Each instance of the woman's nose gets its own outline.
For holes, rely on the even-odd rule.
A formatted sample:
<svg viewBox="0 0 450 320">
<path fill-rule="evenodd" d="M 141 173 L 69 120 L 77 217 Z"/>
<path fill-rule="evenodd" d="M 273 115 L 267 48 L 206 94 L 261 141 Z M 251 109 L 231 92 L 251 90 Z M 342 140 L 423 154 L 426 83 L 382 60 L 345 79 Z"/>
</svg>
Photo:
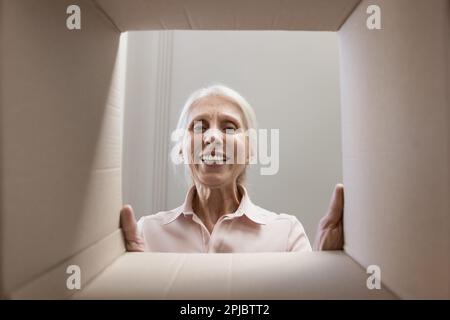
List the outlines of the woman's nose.
<svg viewBox="0 0 450 320">
<path fill-rule="evenodd" d="M 222 143 L 222 133 L 219 129 L 211 128 L 210 128 L 204 133 L 203 138 L 205 144 L 218 143 Z"/>
</svg>

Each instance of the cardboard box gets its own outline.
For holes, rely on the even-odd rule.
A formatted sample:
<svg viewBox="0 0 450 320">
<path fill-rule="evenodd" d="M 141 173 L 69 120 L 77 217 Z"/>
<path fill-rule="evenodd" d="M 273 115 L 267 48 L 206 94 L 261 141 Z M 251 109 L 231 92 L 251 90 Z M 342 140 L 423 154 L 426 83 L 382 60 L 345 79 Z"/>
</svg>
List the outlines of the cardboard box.
<svg viewBox="0 0 450 320">
<path fill-rule="evenodd" d="M 1 65 L 0 108 L 0 206 L 0 292 L 7 298 L 257 298 L 291 299 L 308 298 L 450 298 L 450 241 L 450 119 L 449 44 L 450 4 L 449 0 L 301 1 L 164 1 L 76 0 L 82 11 L 82 30 L 72 31 L 65 27 L 66 9 L 73 1 L 45 0 L 0 0 L 0 59 Z M 346 192 L 344 252 L 316 252 L 309 254 L 233 254 L 213 255 L 195 254 L 125 253 L 119 225 L 119 210 L 121 206 L 121 153 L 124 75 L 124 52 L 120 40 L 121 31 L 149 29 L 325 30 L 338 32 L 341 46 L 341 68 L 344 183 Z M 367 290 L 365 267 L 374 264 L 381 266 L 383 290 Z M 78 264 L 82 271 L 82 291 L 72 291 L 66 288 L 67 265 Z M 366 8 L 373 3 L 381 8 L 382 30 L 368 30 Z"/>
</svg>

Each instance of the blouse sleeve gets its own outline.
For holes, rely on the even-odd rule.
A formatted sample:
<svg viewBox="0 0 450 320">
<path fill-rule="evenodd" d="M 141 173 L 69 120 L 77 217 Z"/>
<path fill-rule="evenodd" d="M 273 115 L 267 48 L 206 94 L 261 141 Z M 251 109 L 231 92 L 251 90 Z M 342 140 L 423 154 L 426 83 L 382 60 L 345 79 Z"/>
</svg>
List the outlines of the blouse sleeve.
<svg viewBox="0 0 450 320">
<path fill-rule="evenodd" d="M 312 251 L 311 245 L 303 227 L 299 220 L 294 216 L 292 216 L 292 223 L 291 230 L 288 237 L 287 251 L 299 251 L 308 252 Z"/>
</svg>

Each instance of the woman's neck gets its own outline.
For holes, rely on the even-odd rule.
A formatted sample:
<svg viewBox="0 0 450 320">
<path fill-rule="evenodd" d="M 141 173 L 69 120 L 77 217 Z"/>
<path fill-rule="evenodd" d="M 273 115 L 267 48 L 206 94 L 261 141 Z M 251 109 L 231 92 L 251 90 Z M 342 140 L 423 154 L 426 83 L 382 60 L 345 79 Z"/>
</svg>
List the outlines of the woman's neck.
<svg viewBox="0 0 450 320">
<path fill-rule="evenodd" d="M 222 187 L 214 188 L 210 188 L 199 183 L 196 183 L 196 193 L 193 202 L 193 210 L 203 222 L 211 234 L 211 232 L 216 222 L 225 214 L 235 212 L 239 206 L 241 198 L 236 182 Z"/>
</svg>

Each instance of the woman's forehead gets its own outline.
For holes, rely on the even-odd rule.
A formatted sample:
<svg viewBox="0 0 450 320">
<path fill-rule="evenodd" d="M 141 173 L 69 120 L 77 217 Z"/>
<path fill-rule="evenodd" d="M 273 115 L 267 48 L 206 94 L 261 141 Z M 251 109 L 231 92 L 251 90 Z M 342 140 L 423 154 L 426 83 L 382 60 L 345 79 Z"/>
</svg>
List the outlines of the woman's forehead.
<svg viewBox="0 0 450 320">
<path fill-rule="evenodd" d="M 203 117 L 206 118 L 221 117 L 228 118 L 232 118 L 243 123 L 245 122 L 243 113 L 240 107 L 235 103 L 223 97 L 217 96 L 210 96 L 199 99 L 191 106 L 188 115 L 189 122 L 190 120 Z"/>
</svg>

